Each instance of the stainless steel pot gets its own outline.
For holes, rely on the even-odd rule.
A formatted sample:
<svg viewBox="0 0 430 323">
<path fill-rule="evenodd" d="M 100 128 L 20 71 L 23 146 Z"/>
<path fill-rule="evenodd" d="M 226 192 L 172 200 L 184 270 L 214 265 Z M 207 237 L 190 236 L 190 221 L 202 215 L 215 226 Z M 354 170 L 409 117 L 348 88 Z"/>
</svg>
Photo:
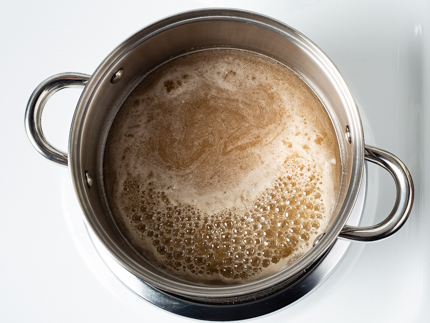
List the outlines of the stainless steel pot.
<svg viewBox="0 0 430 323">
<path fill-rule="evenodd" d="M 42 82 L 32 94 L 27 107 L 25 119 L 26 130 L 33 145 L 43 156 L 59 164 L 68 165 L 75 190 L 85 216 L 86 225 L 108 251 L 113 259 L 133 275 L 155 288 L 184 298 L 207 302 L 225 303 L 234 298 L 237 303 L 269 294 L 287 284 L 298 274 L 311 267 L 333 244 L 337 238 L 361 241 L 373 241 L 385 238 L 396 232 L 405 222 L 409 215 L 413 201 L 413 185 L 411 176 L 402 162 L 390 153 L 364 145 L 361 121 L 354 99 L 340 73 L 326 55 L 314 44 L 301 33 L 282 23 L 260 15 L 242 11 L 217 9 L 187 12 L 160 21 L 138 32 L 120 45 L 103 61 L 92 76 L 75 73 L 58 74 Z M 306 81 L 323 103 L 336 130 L 341 153 L 343 172 L 340 197 L 332 220 L 325 234 L 315 241 L 314 248 L 291 266 L 267 278 L 239 285 L 217 286 L 188 282 L 168 275 L 144 259 L 127 243 L 114 221 L 106 199 L 103 181 L 103 156 L 106 139 L 113 120 L 124 100 L 149 71 L 173 57 L 199 49 L 215 47 L 240 48 L 267 55 L 292 68 Z M 376 163 L 385 169 L 393 176 L 397 190 L 396 202 L 392 211 L 382 223 L 369 227 L 353 227 L 345 225 L 357 199 L 366 160 Z M 71 128 L 68 155 L 49 144 L 42 132 L 41 117 L 45 103 L 56 91 L 73 86 L 82 86 L 84 89 L 76 109 Z"/>
</svg>

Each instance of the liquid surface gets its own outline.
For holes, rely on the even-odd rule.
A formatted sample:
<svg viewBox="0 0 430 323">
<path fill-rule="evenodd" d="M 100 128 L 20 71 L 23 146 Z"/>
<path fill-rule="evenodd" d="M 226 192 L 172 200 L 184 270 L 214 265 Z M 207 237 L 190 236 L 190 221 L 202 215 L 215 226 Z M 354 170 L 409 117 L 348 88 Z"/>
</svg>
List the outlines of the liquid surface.
<svg viewBox="0 0 430 323">
<path fill-rule="evenodd" d="M 104 176 L 108 199 L 114 215 L 128 240 L 144 256 L 173 274 L 192 281 L 228 283 L 238 283 L 269 275 L 282 269 L 309 250 L 316 236 L 324 231 L 337 199 L 340 181 L 341 165 L 336 135 L 324 107 L 307 85 L 288 68 L 266 57 L 240 50 L 218 49 L 192 53 L 175 59 L 154 70 L 140 83 L 123 104 L 111 128 L 106 146 Z"/>
</svg>

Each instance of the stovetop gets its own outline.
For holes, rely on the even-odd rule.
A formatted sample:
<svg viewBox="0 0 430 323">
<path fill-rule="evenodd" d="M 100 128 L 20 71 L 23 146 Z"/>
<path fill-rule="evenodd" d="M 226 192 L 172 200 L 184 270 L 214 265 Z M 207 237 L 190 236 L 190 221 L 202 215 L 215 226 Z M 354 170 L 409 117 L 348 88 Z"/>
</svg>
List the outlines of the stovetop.
<svg viewBox="0 0 430 323">
<path fill-rule="evenodd" d="M 273 313 L 249 321 L 259 322 L 429 322 L 430 314 L 427 309 L 430 299 L 430 222 L 427 216 L 430 205 L 424 198 L 428 193 L 429 172 L 426 167 L 430 160 L 430 148 L 425 139 L 430 137 L 430 78 L 430 37 L 428 32 L 430 7 L 429 1 L 304 1 L 221 1 L 211 0 L 148 2 L 114 1 L 59 3 L 50 0 L 42 3 L 27 1 L 0 4 L 1 20 L 1 108 L 4 114 L 1 120 L 1 147 L 5 149 L 1 161 L 2 224 L 0 228 L 0 255 L 2 260 L 0 286 L 0 321 L 9 322 L 110 322 L 119 321 L 136 322 L 156 320 L 162 322 L 190 322 L 191 319 L 181 317 L 155 307 L 128 290 L 119 281 L 105 278 L 111 274 L 103 264 L 92 261 L 83 237 L 71 229 L 81 216 L 79 208 L 75 203 L 67 168 L 57 166 L 37 154 L 26 137 L 23 124 L 25 107 L 31 93 L 40 82 L 53 74 L 70 71 L 91 74 L 111 50 L 136 31 L 161 18 L 186 10 L 205 7 L 231 7 L 258 12 L 282 21 L 301 31 L 319 46 L 332 60 L 346 80 L 359 106 L 367 143 L 394 153 L 409 167 L 415 183 L 415 203 L 409 220 L 401 230 L 386 240 L 369 244 L 353 243 L 337 267 L 321 286 L 300 300 Z M 80 90 L 66 90 L 58 93 L 48 103 L 43 119 L 45 134 L 53 144 L 67 150 L 68 131 Z M 368 165 L 368 195 L 361 225 L 369 225 L 385 218 L 394 203 L 395 191 L 390 175 L 376 166 Z"/>
</svg>

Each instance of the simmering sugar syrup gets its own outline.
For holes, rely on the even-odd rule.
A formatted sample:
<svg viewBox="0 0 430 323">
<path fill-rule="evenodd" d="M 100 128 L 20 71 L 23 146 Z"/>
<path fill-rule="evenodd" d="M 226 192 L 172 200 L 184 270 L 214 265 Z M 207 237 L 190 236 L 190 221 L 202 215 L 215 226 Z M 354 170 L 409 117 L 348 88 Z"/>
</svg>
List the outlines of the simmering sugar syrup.
<svg viewBox="0 0 430 323">
<path fill-rule="evenodd" d="M 336 202 L 340 183 L 341 163 L 336 135 L 328 115 L 320 101 L 308 86 L 289 68 L 267 57 L 246 51 L 230 49 L 213 49 L 191 53 L 172 60 L 150 72 L 127 98 L 114 121 L 108 137 L 104 161 L 104 179 L 109 203 L 116 220 L 127 239 L 142 255 L 170 273 L 188 280 L 217 283 L 238 283 L 253 280 L 279 271 L 309 250 L 316 236 L 324 231 Z"/>
</svg>

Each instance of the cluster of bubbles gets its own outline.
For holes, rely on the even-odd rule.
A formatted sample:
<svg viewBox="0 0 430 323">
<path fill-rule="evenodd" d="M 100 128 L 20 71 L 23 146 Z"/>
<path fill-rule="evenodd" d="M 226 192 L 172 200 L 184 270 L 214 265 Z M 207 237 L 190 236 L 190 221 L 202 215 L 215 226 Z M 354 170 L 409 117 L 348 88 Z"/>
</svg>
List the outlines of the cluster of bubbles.
<svg viewBox="0 0 430 323">
<path fill-rule="evenodd" d="M 311 237 L 316 235 L 324 217 L 325 208 L 321 193 L 322 177 L 316 166 L 309 164 L 300 158 L 291 158 L 286 161 L 285 171 L 247 208 L 225 210 L 211 215 L 203 213 L 191 205 L 175 205 L 170 201 L 166 192 L 155 189 L 156 185 L 151 182 L 143 183 L 137 179 L 128 179 L 123 184 L 123 193 L 128 201 L 123 211 L 129 215 L 129 220 L 141 238 L 140 242 L 146 245 L 146 250 L 150 248 L 163 267 L 190 275 L 195 275 L 208 279 L 220 279 L 245 280 L 257 275 L 272 264 L 277 264 L 280 260 L 291 256 L 310 244 Z"/>
</svg>

